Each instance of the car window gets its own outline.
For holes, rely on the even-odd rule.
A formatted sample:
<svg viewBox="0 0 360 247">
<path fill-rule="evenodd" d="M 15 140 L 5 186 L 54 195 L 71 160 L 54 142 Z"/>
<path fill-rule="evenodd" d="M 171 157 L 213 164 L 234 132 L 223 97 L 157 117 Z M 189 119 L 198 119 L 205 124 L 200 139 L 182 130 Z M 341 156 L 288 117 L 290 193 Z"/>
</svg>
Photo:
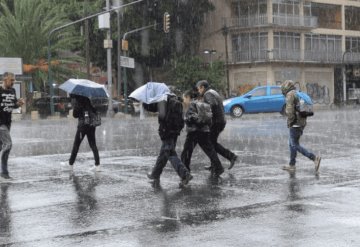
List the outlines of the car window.
<svg viewBox="0 0 360 247">
<path fill-rule="evenodd" d="M 276 87 L 272 87 L 271 90 L 271 95 L 282 95 L 281 88 Z"/>
<path fill-rule="evenodd" d="M 261 96 L 266 96 L 266 88 L 258 88 L 260 89 L 256 89 L 250 94 L 254 97 Z"/>
</svg>

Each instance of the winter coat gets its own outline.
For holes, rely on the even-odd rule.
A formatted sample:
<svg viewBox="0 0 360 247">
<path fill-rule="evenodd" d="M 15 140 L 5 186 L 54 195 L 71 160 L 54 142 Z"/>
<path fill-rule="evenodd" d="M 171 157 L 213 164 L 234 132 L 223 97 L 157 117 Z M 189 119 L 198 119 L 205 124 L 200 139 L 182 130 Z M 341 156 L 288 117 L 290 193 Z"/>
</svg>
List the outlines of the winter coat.
<svg viewBox="0 0 360 247">
<path fill-rule="evenodd" d="M 157 104 L 158 111 L 159 113 L 158 117 L 159 127 L 159 134 L 161 139 L 163 140 L 176 137 L 180 135 L 180 133 L 184 126 L 183 112 L 183 108 L 182 104 L 175 95 L 168 95 L 167 101 L 162 101 Z"/>
<path fill-rule="evenodd" d="M 196 106 L 197 101 L 192 101 L 188 109 L 185 114 L 185 118 L 186 130 L 188 132 L 193 132 L 197 131 L 204 132 L 210 132 L 210 125 L 206 125 L 200 124 L 198 123 L 199 117 L 198 113 L 198 109 Z"/>
<path fill-rule="evenodd" d="M 94 124 L 90 121 L 94 121 L 94 115 L 96 114 L 96 110 L 92 105 L 89 99 L 85 97 L 76 96 L 72 102 L 73 106 L 73 116 L 74 118 L 78 118 L 78 128 L 82 129 L 90 126 Z"/>
<path fill-rule="evenodd" d="M 291 84 L 284 88 L 283 86 L 282 91 L 286 98 L 286 110 L 287 120 L 287 124 L 288 128 L 296 126 L 298 127 L 305 128 L 306 124 L 306 117 L 301 117 L 299 112 L 297 111 L 296 110 L 296 105 L 299 99 L 298 98 L 296 94 L 296 89 L 294 85 Z"/>
<path fill-rule="evenodd" d="M 225 115 L 224 110 L 222 99 L 221 97 L 216 91 L 212 89 L 207 89 L 209 90 L 206 90 L 203 96 L 203 101 L 206 103 L 210 104 L 213 116 L 212 121 L 212 125 L 221 125 L 226 123 Z"/>
</svg>

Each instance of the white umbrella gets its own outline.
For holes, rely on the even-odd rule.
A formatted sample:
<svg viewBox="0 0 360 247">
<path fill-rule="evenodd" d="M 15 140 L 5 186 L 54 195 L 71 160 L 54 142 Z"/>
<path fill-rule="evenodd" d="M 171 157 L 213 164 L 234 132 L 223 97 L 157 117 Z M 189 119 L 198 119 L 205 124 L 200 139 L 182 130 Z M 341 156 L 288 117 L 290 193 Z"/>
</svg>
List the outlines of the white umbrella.
<svg viewBox="0 0 360 247">
<path fill-rule="evenodd" d="M 148 104 L 157 103 L 162 101 L 167 100 L 167 95 L 171 94 L 170 89 L 164 83 L 152 82 L 148 82 L 148 83 L 138 88 L 129 95 L 130 98 L 133 98 L 141 102 Z"/>
<path fill-rule="evenodd" d="M 104 85 L 102 85 L 92 81 L 84 79 L 70 79 L 65 82 L 59 86 L 59 88 L 71 94 L 73 94 L 82 96 L 90 98 L 94 98 L 98 97 L 101 98 L 105 98 L 109 97 L 109 95 Z"/>
</svg>

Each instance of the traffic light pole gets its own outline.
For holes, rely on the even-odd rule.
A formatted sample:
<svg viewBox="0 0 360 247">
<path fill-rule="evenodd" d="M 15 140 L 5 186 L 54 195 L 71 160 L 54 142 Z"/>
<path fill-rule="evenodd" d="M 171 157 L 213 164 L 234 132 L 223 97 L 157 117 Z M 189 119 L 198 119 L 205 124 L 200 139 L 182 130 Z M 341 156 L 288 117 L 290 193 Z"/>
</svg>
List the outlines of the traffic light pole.
<svg viewBox="0 0 360 247">
<path fill-rule="evenodd" d="M 114 11 L 119 10 L 122 8 L 130 6 L 145 1 L 143 0 L 139 0 L 129 3 L 100 12 L 80 19 L 55 28 L 50 31 L 48 37 L 48 83 L 50 94 L 50 103 L 51 115 L 54 115 L 54 109 L 53 100 L 54 92 L 52 75 L 51 66 L 51 36 L 56 32 L 68 27 L 85 21 L 99 16 L 104 14 L 113 12 Z"/>
</svg>

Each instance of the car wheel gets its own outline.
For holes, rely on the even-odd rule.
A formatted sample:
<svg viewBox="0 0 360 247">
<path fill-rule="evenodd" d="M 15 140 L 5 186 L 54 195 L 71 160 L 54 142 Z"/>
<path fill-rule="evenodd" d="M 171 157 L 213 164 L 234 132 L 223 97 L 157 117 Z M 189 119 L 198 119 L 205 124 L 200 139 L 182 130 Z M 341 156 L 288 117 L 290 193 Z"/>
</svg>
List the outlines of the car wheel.
<svg viewBox="0 0 360 247">
<path fill-rule="evenodd" d="M 286 106 L 285 104 L 282 108 L 281 112 L 279 113 L 283 116 L 286 116 Z"/>
<path fill-rule="evenodd" d="M 240 118 L 243 114 L 244 112 L 242 107 L 238 105 L 236 105 L 232 107 L 231 110 L 231 116 L 233 117 Z"/>
</svg>

